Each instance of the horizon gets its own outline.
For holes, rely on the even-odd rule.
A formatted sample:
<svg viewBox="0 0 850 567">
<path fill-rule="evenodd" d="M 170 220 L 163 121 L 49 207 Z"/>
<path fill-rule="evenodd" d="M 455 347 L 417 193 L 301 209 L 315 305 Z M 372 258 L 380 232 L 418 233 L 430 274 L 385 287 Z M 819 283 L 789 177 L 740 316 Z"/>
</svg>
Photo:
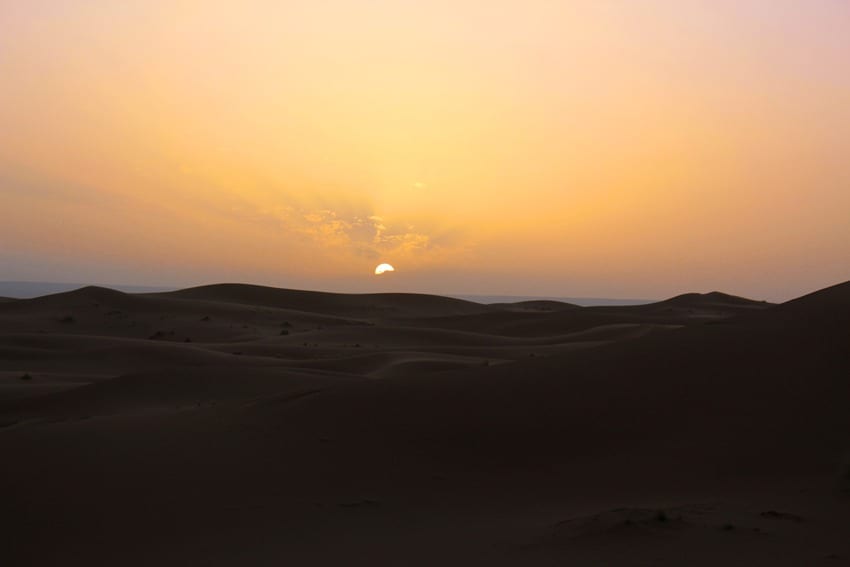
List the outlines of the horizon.
<svg viewBox="0 0 850 567">
<path fill-rule="evenodd" d="M 28 299 L 79 290 L 88 287 L 99 287 L 134 294 L 159 293 L 207 287 L 236 285 L 240 286 L 263 287 L 285 291 L 302 291 L 346 295 L 390 294 L 434 295 L 464 300 L 484 304 L 509 303 L 529 301 L 551 301 L 571 303 L 584 307 L 597 306 L 633 306 L 657 303 L 682 296 L 695 294 L 702 295 L 717 293 L 749 300 L 777 305 L 823 291 L 830 288 L 850 283 L 850 280 L 835 283 L 780 301 L 738 295 L 724 290 L 692 291 L 684 290 L 668 296 L 652 298 L 548 295 L 492 294 L 458 292 L 454 293 L 433 293 L 426 291 L 398 291 L 389 289 L 366 291 L 349 291 L 343 290 L 302 288 L 261 284 L 249 282 L 212 282 L 183 285 L 141 285 L 120 283 L 88 282 L 12 281 L 0 280 L 0 297 L 15 299 Z"/>
<path fill-rule="evenodd" d="M 359 295 L 363 294 L 400 293 L 431 295 L 437 295 L 485 304 L 539 300 L 547 300 L 563 302 L 573 302 L 582 306 L 611 305 L 636 305 L 656 302 L 664 299 L 597 297 L 545 296 L 513 295 L 497 295 L 461 293 L 431 294 L 427 292 L 405 292 L 383 291 L 356 292 L 322 289 L 307 289 L 267 286 L 245 282 L 220 282 L 180 286 L 140 286 L 132 284 L 93 282 L 56 282 L 34 281 L 0 281 L 0 297 L 16 299 L 30 299 L 53 294 L 79 290 L 88 287 L 99 287 L 134 294 L 156 293 L 222 285 L 240 285 L 266 287 L 294 291 L 311 291 L 325 293 Z"/>
<path fill-rule="evenodd" d="M 95 281 L 185 288 L 198 282 L 229 281 L 347 293 L 395 292 L 518 297 L 662 298 L 714 291 L 778 303 L 850 279 L 850 74 L 850 4 L 837 2 L 656 0 L 635 4 L 612 2 L 402 2 L 334 0 L 321 4 L 256 0 L 236 7 L 222 1 L 173 3 L 160 0 L 130 5 L 99 2 L 9 3 L 0 6 L 0 72 L 5 78 L 0 97 L 0 187 L 0 279 L 20 281 Z M 393 264 L 396 272 L 374 275 L 379 263 Z"/>
</svg>

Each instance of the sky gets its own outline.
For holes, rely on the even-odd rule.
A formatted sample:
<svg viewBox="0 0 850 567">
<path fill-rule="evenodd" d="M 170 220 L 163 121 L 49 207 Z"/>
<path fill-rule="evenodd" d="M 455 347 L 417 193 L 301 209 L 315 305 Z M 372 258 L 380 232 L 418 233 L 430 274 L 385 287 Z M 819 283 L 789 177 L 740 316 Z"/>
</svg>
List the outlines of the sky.
<svg viewBox="0 0 850 567">
<path fill-rule="evenodd" d="M 850 3 L 843 0 L 419 0 L 200 1 L 0 0 L 0 279 L 185 286 L 228 281 L 350 292 L 393 291 L 483 294 L 661 298 L 684 292 L 717 290 L 779 302 L 850 278 Z M 394 272 L 375 277 L 374 267 L 385 261 L 396 267 Z"/>
</svg>

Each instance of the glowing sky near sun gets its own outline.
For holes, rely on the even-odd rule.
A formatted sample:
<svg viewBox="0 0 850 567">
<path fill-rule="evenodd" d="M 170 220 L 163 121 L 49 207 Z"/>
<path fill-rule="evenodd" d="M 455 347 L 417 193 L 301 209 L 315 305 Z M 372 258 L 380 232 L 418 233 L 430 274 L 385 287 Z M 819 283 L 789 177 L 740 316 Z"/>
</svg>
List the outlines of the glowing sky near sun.
<svg viewBox="0 0 850 567">
<path fill-rule="evenodd" d="M 719 289 L 761 298 L 780 299 L 850 278 L 850 5 L 834 0 L 661 0 L 629 1 L 367 0 L 204 2 L 152 0 L 141 2 L 37 0 L 0 2 L 0 279 L 166 284 L 238 281 L 365 292 L 391 282 L 395 289 L 436 292 L 661 297 L 682 291 Z M 374 266 L 386 260 L 401 269 L 391 278 L 374 278 Z"/>
</svg>

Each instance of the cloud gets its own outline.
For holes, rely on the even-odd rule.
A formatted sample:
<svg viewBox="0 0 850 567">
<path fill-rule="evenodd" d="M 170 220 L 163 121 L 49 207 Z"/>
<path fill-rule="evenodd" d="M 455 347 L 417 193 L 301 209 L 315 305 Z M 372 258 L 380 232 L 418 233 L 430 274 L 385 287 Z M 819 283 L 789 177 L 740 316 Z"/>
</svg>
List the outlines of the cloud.
<svg viewBox="0 0 850 567">
<path fill-rule="evenodd" d="M 355 206 L 341 201 L 334 207 L 324 202 L 315 207 L 292 202 L 268 207 L 256 207 L 243 203 L 231 207 L 229 213 L 241 222 L 264 224 L 292 237 L 305 246 L 315 246 L 326 251 L 346 253 L 369 259 L 392 258 L 407 258 L 425 261 L 460 245 L 462 238 L 460 231 L 417 226 L 412 223 L 379 215 L 362 204 Z"/>
<path fill-rule="evenodd" d="M 342 248 L 364 257 L 374 259 L 384 256 L 407 255 L 419 252 L 427 252 L 431 247 L 431 237 L 426 233 L 415 230 L 413 226 L 401 226 L 388 223 L 383 217 L 376 215 L 367 215 L 347 214 L 330 209 L 302 211 L 298 214 L 287 214 L 282 220 L 282 225 L 285 229 L 307 237 L 316 243 L 327 248 Z"/>
</svg>

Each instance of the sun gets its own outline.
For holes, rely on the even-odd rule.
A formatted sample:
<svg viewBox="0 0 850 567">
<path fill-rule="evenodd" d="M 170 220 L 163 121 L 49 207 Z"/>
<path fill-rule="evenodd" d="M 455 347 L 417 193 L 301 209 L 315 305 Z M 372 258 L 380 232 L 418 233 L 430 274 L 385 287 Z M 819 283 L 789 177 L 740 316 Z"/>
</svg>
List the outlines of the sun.
<svg viewBox="0 0 850 567">
<path fill-rule="evenodd" d="M 395 270 L 392 265 L 386 263 L 382 263 L 377 266 L 374 271 L 375 275 L 381 275 L 387 272 L 394 272 Z"/>
</svg>

